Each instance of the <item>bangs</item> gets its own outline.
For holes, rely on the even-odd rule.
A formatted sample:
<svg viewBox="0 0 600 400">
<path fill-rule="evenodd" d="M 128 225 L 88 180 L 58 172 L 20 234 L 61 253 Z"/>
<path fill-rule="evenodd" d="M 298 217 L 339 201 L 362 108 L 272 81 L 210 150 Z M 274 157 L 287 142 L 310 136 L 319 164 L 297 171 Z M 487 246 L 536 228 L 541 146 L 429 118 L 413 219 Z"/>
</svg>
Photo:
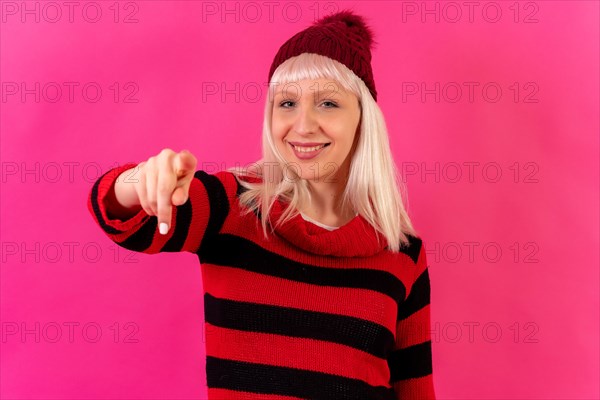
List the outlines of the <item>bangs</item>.
<svg viewBox="0 0 600 400">
<path fill-rule="evenodd" d="M 337 81 L 345 90 L 354 93 L 360 100 L 360 93 L 358 81 L 360 80 L 351 70 L 344 65 L 330 58 L 314 53 L 303 53 L 298 56 L 289 58 L 274 71 L 270 84 L 271 94 L 275 88 L 275 86 L 305 80 L 328 79 Z"/>
</svg>

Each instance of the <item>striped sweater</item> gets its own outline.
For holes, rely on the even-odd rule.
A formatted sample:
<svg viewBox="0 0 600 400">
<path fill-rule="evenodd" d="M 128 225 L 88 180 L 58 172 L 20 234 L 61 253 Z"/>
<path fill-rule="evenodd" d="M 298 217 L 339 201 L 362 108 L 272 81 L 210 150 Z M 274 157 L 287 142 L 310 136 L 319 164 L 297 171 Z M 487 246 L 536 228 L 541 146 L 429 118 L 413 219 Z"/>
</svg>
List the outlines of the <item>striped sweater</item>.
<svg viewBox="0 0 600 400">
<path fill-rule="evenodd" d="M 90 189 L 88 207 L 95 221 L 109 238 L 123 248 L 149 254 L 186 251 L 197 255 L 201 266 L 204 294 L 207 393 L 209 399 L 263 399 L 267 400 L 318 399 L 435 399 L 433 380 L 430 328 L 430 285 L 424 244 L 419 238 L 411 236 L 411 244 L 399 253 L 388 252 L 386 240 L 360 214 L 336 230 L 328 230 L 306 220 L 299 215 L 277 228 L 275 234 L 265 241 L 257 212 L 241 216 L 238 196 L 244 189 L 231 172 L 223 171 L 211 174 L 198 169 L 190 186 L 188 202 L 173 208 L 172 221 L 167 235 L 158 234 L 157 218 L 141 211 L 127 220 L 111 219 L 107 214 L 107 193 L 120 173 L 137 165 L 130 163 L 112 169 L 100 177 Z M 277 200 L 270 214 L 270 221 L 276 221 L 284 210 L 284 202 Z"/>
</svg>

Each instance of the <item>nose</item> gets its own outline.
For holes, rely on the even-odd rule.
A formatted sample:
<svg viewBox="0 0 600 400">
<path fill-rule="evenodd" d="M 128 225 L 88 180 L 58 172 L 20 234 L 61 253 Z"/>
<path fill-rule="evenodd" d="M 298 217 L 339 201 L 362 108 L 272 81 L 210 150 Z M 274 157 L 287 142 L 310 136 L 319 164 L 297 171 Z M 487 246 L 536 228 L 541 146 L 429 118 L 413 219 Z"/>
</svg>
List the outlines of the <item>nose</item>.
<svg viewBox="0 0 600 400">
<path fill-rule="evenodd" d="M 298 134 L 308 134 L 315 133 L 318 129 L 318 121 L 314 112 L 311 107 L 303 106 L 299 106 L 298 111 L 296 117 L 294 121 L 293 128 Z"/>
</svg>

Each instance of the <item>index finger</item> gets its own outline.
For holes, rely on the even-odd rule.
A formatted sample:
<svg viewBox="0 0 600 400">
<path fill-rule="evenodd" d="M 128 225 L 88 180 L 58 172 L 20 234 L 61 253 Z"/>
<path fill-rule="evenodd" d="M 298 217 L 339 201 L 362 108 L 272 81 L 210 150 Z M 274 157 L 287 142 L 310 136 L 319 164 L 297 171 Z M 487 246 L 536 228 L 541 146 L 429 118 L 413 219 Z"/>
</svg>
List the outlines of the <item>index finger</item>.
<svg viewBox="0 0 600 400">
<path fill-rule="evenodd" d="M 166 234 L 171 225 L 172 213 L 172 209 L 171 196 L 176 186 L 176 179 L 171 171 L 161 170 L 163 171 L 159 171 L 157 182 L 157 217 L 161 233 Z"/>
</svg>

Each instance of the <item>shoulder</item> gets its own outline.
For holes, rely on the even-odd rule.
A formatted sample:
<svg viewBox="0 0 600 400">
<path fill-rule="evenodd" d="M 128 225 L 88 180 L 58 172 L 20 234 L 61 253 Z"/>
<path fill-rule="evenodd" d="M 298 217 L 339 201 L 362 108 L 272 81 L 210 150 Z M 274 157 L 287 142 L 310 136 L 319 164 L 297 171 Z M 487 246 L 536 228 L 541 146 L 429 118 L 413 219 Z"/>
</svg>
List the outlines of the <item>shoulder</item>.
<svg viewBox="0 0 600 400">
<path fill-rule="evenodd" d="M 412 235 L 410 234 L 406 234 L 408 240 L 408 244 L 402 244 L 399 249 L 399 252 L 403 253 L 410 257 L 414 264 L 417 264 L 421 256 L 424 251 L 424 246 L 423 241 L 421 237 Z"/>
</svg>

